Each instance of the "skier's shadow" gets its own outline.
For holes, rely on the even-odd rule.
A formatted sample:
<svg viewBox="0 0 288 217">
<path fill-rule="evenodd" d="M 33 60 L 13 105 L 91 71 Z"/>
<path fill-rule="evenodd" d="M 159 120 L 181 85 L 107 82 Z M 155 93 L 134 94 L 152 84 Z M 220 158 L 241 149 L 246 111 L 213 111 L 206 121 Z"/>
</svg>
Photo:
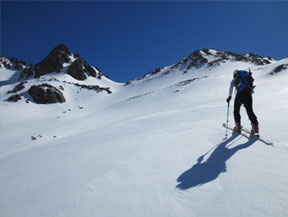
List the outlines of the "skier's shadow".
<svg viewBox="0 0 288 217">
<path fill-rule="evenodd" d="M 221 173 L 226 172 L 226 161 L 234 155 L 239 150 L 247 148 L 253 144 L 257 139 L 250 139 L 245 143 L 237 146 L 233 148 L 229 148 L 229 144 L 240 134 L 234 132 L 231 137 L 219 144 L 214 150 L 206 161 L 202 163 L 203 160 L 206 154 L 210 153 L 209 152 L 199 157 L 196 164 L 191 168 L 186 171 L 178 177 L 177 181 L 180 182 L 176 187 L 182 190 L 185 190 L 194 187 L 203 185 L 216 179 Z"/>
</svg>

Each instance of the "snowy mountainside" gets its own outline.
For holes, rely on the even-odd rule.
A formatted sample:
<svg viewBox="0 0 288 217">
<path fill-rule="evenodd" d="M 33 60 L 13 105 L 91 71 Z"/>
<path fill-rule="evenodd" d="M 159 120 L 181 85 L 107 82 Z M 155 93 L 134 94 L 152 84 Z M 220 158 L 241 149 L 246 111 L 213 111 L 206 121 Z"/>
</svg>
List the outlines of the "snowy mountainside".
<svg viewBox="0 0 288 217">
<path fill-rule="evenodd" d="M 244 54 L 242 55 L 230 52 L 222 51 L 211 49 L 203 49 L 192 52 L 192 54 L 173 65 L 155 69 L 151 72 L 143 76 L 132 81 L 127 82 L 125 85 L 128 86 L 132 86 L 136 85 L 137 89 L 145 88 L 150 89 L 155 87 L 162 88 L 166 86 L 172 85 L 179 82 L 196 78 L 198 79 L 222 74 L 231 73 L 236 69 L 248 69 L 252 67 L 259 66 L 264 66 L 273 63 L 277 61 L 269 57 L 265 58 L 252 54 Z M 158 83 L 157 79 L 162 80 Z"/>
<path fill-rule="evenodd" d="M 213 66 L 208 65 L 219 57 L 210 59 L 201 52 L 208 62 L 196 61 L 196 65 L 188 69 L 186 64 L 168 67 L 125 85 L 89 76 L 85 80 L 80 81 L 65 73 L 53 73 L 34 78 L 30 77 L 27 82 L 40 84 L 42 79 L 54 86 L 63 85 L 66 102 L 42 105 L 22 100 L 15 103 L 6 101 L 7 91 L 16 85 L 9 84 L 1 86 L 0 187 L 0 215 L 7 217 L 16 217 L 24 215 L 28 217 L 117 216 L 137 216 L 141 217 L 154 216 L 166 217 L 171 216 L 191 217 L 222 216 L 285 217 L 288 211 L 286 204 L 288 197 L 288 164 L 287 107 L 288 58 L 278 61 L 265 58 L 271 63 L 259 64 L 247 60 L 226 59 Z M 257 141 L 229 133 L 228 139 L 224 140 L 225 130 L 221 125 L 226 121 L 228 88 L 234 69 L 249 69 L 253 72 L 256 88 L 253 96 L 255 112 L 259 120 L 261 135 L 275 144 L 274 148 Z M 98 93 L 64 82 L 72 82 L 88 85 L 110 86 L 112 94 Z M 244 126 L 249 127 L 250 124 L 243 107 L 241 113 Z M 230 105 L 229 125 L 233 125 L 233 109 Z M 208 50 L 212 54 L 218 51 Z"/>
<path fill-rule="evenodd" d="M 173 65 L 156 69 L 149 73 L 139 78 L 134 81 L 149 80 L 156 77 L 161 77 L 168 74 L 172 73 L 176 71 L 181 71 L 183 74 L 203 68 L 207 71 L 207 68 L 211 69 L 221 65 L 233 62 L 234 64 L 241 63 L 248 63 L 252 65 L 264 65 L 269 64 L 276 61 L 270 57 L 265 58 L 252 54 L 246 54 L 242 55 L 230 52 L 223 51 L 211 49 L 203 49 L 199 50 L 193 52 L 192 54 Z M 128 85 L 132 82 L 127 82 L 126 85 Z"/>
<path fill-rule="evenodd" d="M 34 102 L 43 104 L 60 102 L 61 103 L 66 102 L 65 96 L 69 98 L 71 91 L 79 93 L 85 90 L 89 90 L 89 92 L 103 93 L 111 94 L 114 87 L 117 88 L 118 84 L 109 79 L 96 67 L 90 65 L 77 54 L 72 54 L 64 44 L 60 44 L 53 49 L 42 61 L 34 65 L 24 65 L 20 67 L 13 67 L 8 58 L 2 57 L 4 63 L 0 70 L 1 98 L 10 101 L 16 102 L 24 98 L 27 103 Z M 30 89 L 34 86 L 34 89 Z"/>
</svg>

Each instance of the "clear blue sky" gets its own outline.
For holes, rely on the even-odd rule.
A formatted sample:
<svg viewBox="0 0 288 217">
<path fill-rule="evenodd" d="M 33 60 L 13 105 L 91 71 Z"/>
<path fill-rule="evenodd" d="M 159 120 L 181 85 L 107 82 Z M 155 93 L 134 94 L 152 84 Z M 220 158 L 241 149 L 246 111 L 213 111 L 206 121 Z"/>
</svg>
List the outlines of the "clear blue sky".
<svg viewBox="0 0 288 217">
<path fill-rule="evenodd" d="M 158 67 L 173 64 L 190 54 L 195 50 L 205 48 L 212 48 L 239 53 L 254 53 L 261 56 L 269 56 L 278 59 L 288 56 L 288 2 L 234 2 L 214 2 L 184 2 L 161 1 L 157 2 L 141 1 L 133 2 L 129 1 L 101 2 L 97 1 L 77 2 L 66 1 L 62 2 L 53 1 L 41 2 L 34 1 L 26 2 L 9 2 L 1 1 L 1 54 L 8 57 L 15 57 L 32 64 L 39 62 L 49 53 L 52 48 L 61 43 L 66 44 L 72 53 L 78 53 L 90 64 L 99 68 L 114 81 L 125 82 L 145 74 Z"/>
</svg>

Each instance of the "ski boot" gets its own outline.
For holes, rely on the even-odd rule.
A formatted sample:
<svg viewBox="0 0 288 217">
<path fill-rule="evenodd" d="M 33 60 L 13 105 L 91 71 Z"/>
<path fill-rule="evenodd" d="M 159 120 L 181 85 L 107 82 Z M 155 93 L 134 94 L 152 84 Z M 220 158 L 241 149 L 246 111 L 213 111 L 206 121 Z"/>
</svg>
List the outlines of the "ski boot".
<svg viewBox="0 0 288 217">
<path fill-rule="evenodd" d="M 255 136 L 259 137 L 259 128 L 258 124 L 254 123 L 252 125 L 251 134 L 250 132 L 250 137 L 254 137 Z"/>
<path fill-rule="evenodd" d="M 239 122 L 237 123 L 235 123 L 234 131 L 240 133 L 242 128 L 241 123 Z"/>
</svg>

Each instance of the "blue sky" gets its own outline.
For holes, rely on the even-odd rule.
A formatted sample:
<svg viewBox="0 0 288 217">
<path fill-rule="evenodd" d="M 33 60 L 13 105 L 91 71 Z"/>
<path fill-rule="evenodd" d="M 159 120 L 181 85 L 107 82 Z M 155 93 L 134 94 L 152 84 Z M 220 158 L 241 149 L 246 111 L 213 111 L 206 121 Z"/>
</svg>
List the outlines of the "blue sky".
<svg viewBox="0 0 288 217">
<path fill-rule="evenodd" d="M 288 20 L 288 2 L 272 2 L 262 1 L 248 2 L 226 1 L 220 2 L 216 1 L 206 2 L 185 1 L 181 2 L 165 1 L 154 2 L 148 1 L 127 2 L 117 1 L 102 2 L 96 1 L 79 2 L 67 1 L 62 2 L 52 1 L 9 2 L 1 1 L 1 54 L 8 57 L 14 57 L 32 64 L 39 62 L 50 52 L 52 48 L 61 43 L 65 43 L 72 53 L 78 53 L 90 64 L 99 68 L 114 81 L 123 82 L 128 81 L 145 74 L 158 67 L 173 64 L 190 54 L 197 49 L 211 48 L 239 53 L 252 53 L 262 56 L 269 56 L 278 59 L 288 56 L 288 30 L 287 26 Z"/>
</svg>

